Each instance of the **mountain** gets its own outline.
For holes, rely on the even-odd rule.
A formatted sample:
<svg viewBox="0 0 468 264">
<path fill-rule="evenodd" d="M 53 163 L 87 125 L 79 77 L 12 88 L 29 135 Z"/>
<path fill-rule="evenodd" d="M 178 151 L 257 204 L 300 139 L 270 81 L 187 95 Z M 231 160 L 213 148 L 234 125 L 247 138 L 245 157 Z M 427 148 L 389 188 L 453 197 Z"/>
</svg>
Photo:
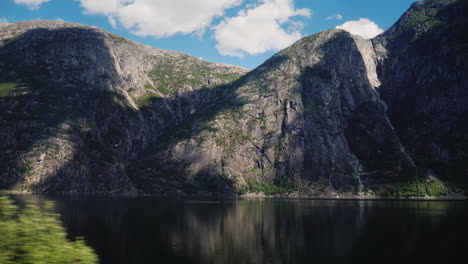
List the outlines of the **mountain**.
<svg viewBox="0 0 468 264">
<path fill-rule="evenodd" d="M 390 181 L 415 167 L 413 162 L 404 150 L 385 112 L 385 105 L 380 99 L 377 91 L 376 66 L 371 42 L 339 30 L 330 30 L 301 40 L 273 57 L 260 67 L 244 76 L 235 83 L 233 91 L 219 103 L 215 103 L 204 109 L 184 127 L 171 134 L 166 144 L 156 146 L 142 156 L 134 166 L 136 170 L 132 174 L 148 188 L 152 184 L 159 188 L 168 181 L 170 185 L 175 177 L 187 177 L 182 184 L 207 185 L 202 182 L 213 182 L 220 186 L 209 186 L 214 188 L 229 187 L 231 181 L 239 184 L 238 189 L 248 181 L 259 183 L 301 183 L 301 187 L 312 192 L 322 192 L 326 189 L 346 191 L 362 191 L 367 182 L 380 177 Z M 366 170 L 364 166 L 369 166 L 372 171 Z M 214 181 L 213 176 L 222 180 Z"/>
<path fill-rule="evenodd" d="M 467 20 L 468 2 L 464 0 L 428 0 L 414 4 L 393 27 L 374 39 L 367 40 L 340 30 L 328 30 L 302 39 L 280 52 L 252 71 L 233 66 L 212 63 L 183 54 L 145 46 L 90 26 L 54 21 L 33 21 L 0 25 L 0 146 L 5 150 L 0 155 L 0 188 L 21 191 L 102 194 L 181 194 L 200 195 L 214 193 L 228 194 L 254 192 L 273 194 L 333 197 L 416 196 L 440 196 L 464 188 L 467 184 L 468 127 L 465 122 L 468 106 L 466 57 L 468 49 Z"/>
<path fill-rule="evenodd" d="M 127 163 L 136 157 L 150 142 L 159 137 L 166 129 L 179 124 L 200 108 L 220 91 L 216 87 L 230 82 L 248 71 L 242 68 L 209 62 L 180 53 L 161 50 L 136 43 L 94 27 L 55 21 L 30 21 L 11 24 L 2 24 L 0 29 L 0 144 L 2 151 L 0 155 L 0 187 L 8 189 L 42 192 L 89 193 L 108 193 L 131 194 L 137 192 L 126 172 Z"/>
<path fill-rule="evenodd" d="M 467 122 L 468 112 L 468 19 L 465 14 L 468 9 L 468 1 L 439 1 L 416 2 L 393 27 L 373 41 L 376 46 L 385 46 L 387 53 L 379 64 L 379 75 L 382 82 L 380 97 L 388 104 L 388 114 L 404 146 L 417 165 L 421 175 L 428 173 L 435 174 L 444 180 L 466 184 L 468 179 L 468 126 Z"/>
</svg>

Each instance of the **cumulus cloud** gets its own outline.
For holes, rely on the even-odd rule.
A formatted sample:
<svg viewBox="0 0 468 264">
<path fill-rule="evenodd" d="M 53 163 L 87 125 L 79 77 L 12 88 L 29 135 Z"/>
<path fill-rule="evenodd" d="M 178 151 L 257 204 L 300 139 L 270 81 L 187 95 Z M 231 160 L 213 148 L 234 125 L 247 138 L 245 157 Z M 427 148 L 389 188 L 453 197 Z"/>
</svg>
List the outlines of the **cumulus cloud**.
<svg viewBox="0 0 468 264">
<path fill-rule="evenodd" d="M 218 43 L 216 47 L 219 52 L 223 55 L 243 57 L 246 53 L 252 55 L 258 54 L 273 50 L 278 50 L 286 47 L 302 37 L 301 31 L 303 24 L 292 19 L 298 17 L 310 18 L 312 14 L 311 10 L 307 9 L 296 9 L 292 0 L 261 0 L 259 4 L 254 6 L 247 6 L 247 8 L 242 10 L 234 17 L 225 18 L 220 24 L 214 27 L 214 38 Z"/>
<path fill-rule="evenodd" d="M 336 20 L 334 19 L 338 20 L 342 20 L 343 18 L 344 17 L 340 14 L 334 14 L 336 15 L 329 16 L 328 15 L 327 20 Z"/>
<path fill-rule="evenodd" d="M 109 15 L 116 13 L 121 6 L 132 3 L 132 1 L 130 0 L 127 1 L 123 0 L 97 0 L 99 1 L 93 0 L 74 0 L 80 2 L 81 6 L 85 8 L 86 12 L 90 14 Z"/>
<path fill-rule="evenodd" d="M 42 4 L 48 2 L 52 0 L 14 0 L 15 3 L 27 6 L 30 10 L 35 10 L 41 7 Z"/>
<path fill-rule="evenodd" d="M 241 4 L 242 0 L 199 0 L 195 1 L 179 0 L 101 0 L 75 0 L 80 2 L 86 13 L 91 14 L 104 15 L 108 17 L 109 22 L 113 27 L 117 26 L 117 22 L 134 34 L 141 36 L 165 37 L 177 34 L 186 34 L 203 32 L 211 24 L 213 19 L 223 15 L 225 10 Z"/>
<path fill-rule="evenodd" d="M 364 38 L 369 39 L 374 37 L 384 32 L 384 30 L 379 27 L 376 23 L 366 18 L 360 18 L 359 20 L 355 21 L 350 21 L 346 22 L 343 24 L 336 27 L 338 29 L 342 29 L 347 31 L 354 35 L 358 35 L 363 37 Z"/>
</svg>

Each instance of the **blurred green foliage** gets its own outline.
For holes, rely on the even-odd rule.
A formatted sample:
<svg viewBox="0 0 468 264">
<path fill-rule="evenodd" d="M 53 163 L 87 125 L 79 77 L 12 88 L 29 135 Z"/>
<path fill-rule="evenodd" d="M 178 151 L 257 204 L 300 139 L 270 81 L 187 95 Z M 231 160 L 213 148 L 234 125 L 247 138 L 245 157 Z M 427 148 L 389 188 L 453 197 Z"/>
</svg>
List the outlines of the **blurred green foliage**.
<svg viewBox="0 0 468 264">
<path fill-rule="evenodd" d="M 84 240 L 78 239 L 72 242 L 66 239 L 66 234 L 58 215 L 52 213 L 52 204 L 48 204 L 42 208 L 34 205 L 29 205 L 24 209 L 20 210 L 19 207 L 14 205 L 11 200 L 4 196 L 0 196 L 0 263 L 4 264 L 21 263 L 27 264 L 64 263 L 98 263 L 98 259 L 93 249 L 85 245 Z"/>
</svg>

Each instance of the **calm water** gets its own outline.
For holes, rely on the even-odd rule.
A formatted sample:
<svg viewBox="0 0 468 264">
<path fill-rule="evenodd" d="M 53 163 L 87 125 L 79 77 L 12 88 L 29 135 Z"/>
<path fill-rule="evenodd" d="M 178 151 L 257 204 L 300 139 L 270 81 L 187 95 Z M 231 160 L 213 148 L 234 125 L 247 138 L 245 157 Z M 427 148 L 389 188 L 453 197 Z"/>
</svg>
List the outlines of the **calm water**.
<svg viewBox="0 0 468 264">
<path fill-rule="evenodd" d="M 62 198 L 38 196 L 14 196 L 15 200 L 20 203 L 28 202 L 41 203 L 47 200 L 55 201 L 55 210 L 60 214 L 70 236 L 82 236 L 98 253 L 102 263 L 310 263 L 408 263 L 437 262 L 446 263 L 459 259 L 468 260 L 468 202 L 386 201 L 333 201 L 311 200 L 277 200 L 271 199 L 257 200 L 217 201 L 166 200 L 155 198 Z"/>
</svg>

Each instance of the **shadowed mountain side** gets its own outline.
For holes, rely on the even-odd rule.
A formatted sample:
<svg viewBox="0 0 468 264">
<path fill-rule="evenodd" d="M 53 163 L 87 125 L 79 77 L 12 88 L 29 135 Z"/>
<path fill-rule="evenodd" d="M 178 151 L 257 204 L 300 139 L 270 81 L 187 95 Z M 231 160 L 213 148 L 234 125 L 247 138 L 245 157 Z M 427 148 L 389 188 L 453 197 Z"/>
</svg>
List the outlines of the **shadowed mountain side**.
<svg viewBox="0 0 468 264">
<path fill-rule="evenodd" d="M 253 184 L 264 186 L 281 185 L 293 186 L 287 191 L 298 191 L 313 195 L 335 192 L 361 192 L 364 188 L 363 183 L 375 186 L 401 177 L 415 167 L 401 145 L 385 113 L 385 108 L 370 82 L 368 71 L 359 47 L 365 40 L 338 30 L 333 30 L 320 33 L 299 41 L 291 47 L 277 54 L 264 64 L 232 84 L 230 89 L 222 89 L 224 93 L 193 116 L 183 125 L 167 135 L 165 144 L 152 146 L 131 165 L 129 173 L 140 188 L 149 193 L 161 193 L 182 191 L 191 194 L 201 190 L 234 191 L 241 192 Z M 386 162 L 378 162 L 356 145 L 362 145 L 369 153 L 378 152 L 393 159 Z M 369 117 L 360 114 L 365 109 Z M 214 186 L 206 186 L 207 182 L 213 182 Z M 361 175 L 366 175 L 365 181 L 361 181 Z M 350 145 L 356 148 L 356 154 Z"/>
<path fill-rule="evenodd" d="M 40 192 L 92 193 L 101 192 L 130 193 L 133 189 L 132 185 L 122 173 L 121 164 L 113 161 L 121 161 L 128 150 L 115 151 L 110 146 L 121 140 L 128 142 L 120 136 L 124 131 L 111 130 L 114 125 L 130 127 L 126 116 L 129 112 L 125 105 L 117 103 L 123 98 L 108 88 L 117 74 L 114 67 L 114 61 L 105 43 L 104 36 L 98 32 L 77 28 L 48 30 L 44 29 L 32 29 L 10 40 L 0 48 L 1 76 L 5 88 L 10 94 L 2 97 L 2 143 L 7 151 L 1 153 L 2 157 L 1 174 L 2 188 Z M 15 91 L 23 85 L 27 87 L 25 91 Z M 92 67 L 99 62 L 102 68 Z M 78 36 L 80 41 L 72 36 Z"/>
<path fill-rule="evenodd" d="M 305 67 L 300 77 L 304 107 L 305 130 L 306 134 L 304 166 L 304 177 L 319 180 L 338 190 L 346 189 L 353 185 L 360 192 L 366 187 L 373 188 L 380 184 L 397 180 L 414 168 L 411 158 L 407 155 L 386 115 L 385 105 L 381 102 L 375 89 L 372 70 L 364 60 L 364 56 L 373 57 L 373 49 L 365 49 L 368 41 L 341 31 L 336 33 L 329 41 L 322 45 L 317 53 L 323 54 L 319 62 Z"/>
<path fill-rule="evenodd" d="M 164 150 L 173 147 L 178 141 L 187 140 L 193 140 L 197 142 L 203 142 L 200 133 L 207 129 L 213 133 L 214 129 L 209 124 L 218 114 L 224 111 L 232 111 L 243 103 L 232 96 L 237 83 L 243 82 L 244 77 L 230 84 L 224 85 L 209 89 L 202 89 L 196 92 L 184 94 L 183 97 L 191 97 L 202 98 L 204 103 L 199 105 L 199 110 L 182 121 L 173 119 L 166 122 L 166 127 L 159 139 L 151 144 L 135 159 L 131 161 L 128 172 L 132 180 L 140 190 L 146 193 L 161 194 L 177 194 L 178 189 L 190 194 L 200 193 L 200 191 L 230 193 L 234 191 L 234 182 L 220 175 L 203 172 L 195 175 L 193 179 L 187 180 L 187 170 L 189 163 L 179 160 L 168 160 Z M 170 108 L 164 108 L 165 104 L 180 106 L 179 111 L 190 111 L 190 107 L 182 102 L 170 99 L 152 98 L 148 107 L 141 109 L 144 116 L 156 110 L 161 116 L 170 116 Z M 191 156 L 191 161 L 202 163 L 204 159 L 203 153 L 194 151 L 186 150 Z"/>
<path fill-rule="evenodd" d="M 1 135 L 0 144 L 5 151 L 0 154 L 0 188 L 23 191 L 66 193 L 82 193 L 95 194 L 102 193 L 131 194 L 136 192 L 126 173 L 127 161 L 134 158 L 150 142 L 155 141 L 165 128 L 181 122 L 201 105 L 210 98 L 210 88 L 203 88 L 231 81 L 242 69 L 225 65 L 219 65 L 203 61 L 183 54 L 166 52 L 159 56 L 160 50 L 150 48 L 147 54 L 149 62 L 138 65 L 136 71 L 130 67 L 134 58 L 124 54 L 128 45 L 135 45 L 132 50 L 142 56 L 148 47 L 112 36 L 96 28 L 66 23 L 57 28 L 55 22 L 45 22 L 34 25 L 31 21 L 11 25 L 12 29 L 3 32 L 0 48 L 0 79 Z M 196 65 L 201 69 L 198 76 L 188 77 L 190 84 L 182 83 L 177 86 L 164 87 L 170 91 L 165 94 L 154 90 L 162 86 L 157 75 L 165 63 L 173 63 L 174 70 L 177 70 L 177 58 Z M 148 98 L 158 101 L 148 108 Z M 19 27 L 20 34 L 12 36 L 7 33 L 17 32 Z M 150 70 L 140 72 L 145 66 Z M 166 75 L 174 73 L 165 70 Z"/>
<path fill-rule="evenodd" d="M 466 164 L 468 164 L 468 126 L 467 122 L 468 110 L 468 36 L 467 32 L 468 22 L 468 0 L 432 1 L 416 2 L 402 17 L 398 22 L 383 35 L 373 41 L 375 46 L 383 46 L 389 51 L 379 65 L 379 74 L 383 84 L 380 89 L 381 97 L 387 104 L 390 118 L 409 153 L 414 159 L 420 175 L 432 174 L 447 181 L 468 184 L 468 172 Z"/>
</svg>

